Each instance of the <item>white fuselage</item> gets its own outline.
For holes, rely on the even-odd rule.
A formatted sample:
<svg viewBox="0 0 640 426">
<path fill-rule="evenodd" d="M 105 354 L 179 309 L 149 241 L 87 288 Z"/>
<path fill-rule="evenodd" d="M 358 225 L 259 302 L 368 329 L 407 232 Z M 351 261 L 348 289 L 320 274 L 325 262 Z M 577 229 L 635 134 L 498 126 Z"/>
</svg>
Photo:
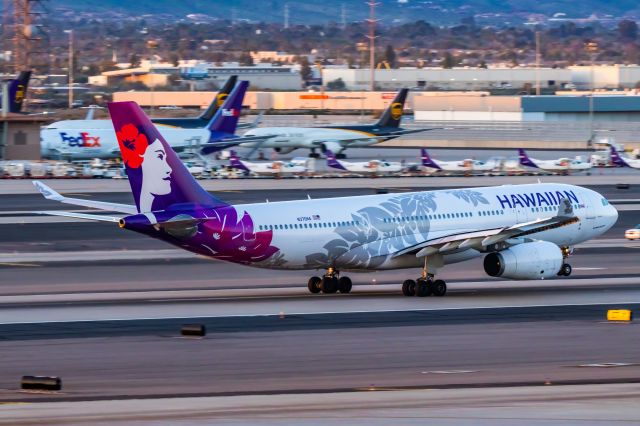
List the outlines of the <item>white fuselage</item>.
<svg viewBox="0 0 640 426">
<path fill-rule="evenodd" d="M 67 120 L 51 124 L 41 129 L 41 155 L 46 158 L 92 159 L 96 158 L 105 159 L 121 157 L 116 135 L 110 120 Z M 172 147 L 177 150 L 192 147 L 196 147 L 208 141 L 211 133 L 206 129 L 184 129 L 158 125 L 158 129 Z"/>
<path fill-rule="evenodd" d="M 441 170 L 447 172 L 487 172 L 497 170 L 501 167 L 500 163 L 494 160 L 490 160 L 486 162 L 472 159 L 466 159 L 459 161 L 446 161 L 434 160 L 438 166 L 440 166 Z M 429 168 L 427 165 L 423 167 Z"/>
<path fill-rule="evenodd" d="M 397 162 L 390 162 L 377 160 L 373 160 L 366 162 L 350 162 L 339 160 L 339 163 L 349 172 L 361 174 L 377 174 L 396 173 L 402 171 L 403 169 L 402 165 Z M 335 169 L 340 171 L 344 171 L 346 170 Z"/>
<path fill-rule="evenodd" d="M 536 165 L 540 169 L 544 171 L 557 173 L 575 172 L 586 171 L 591 169 L 592 167 L 591 163 L 582 161 L 577 159 L 563 158 L 555 160 L 543 160 L 531 159 Z"/>
<path fill-rule="evenodd" d="M 306 166 L 289 162 L 279 161 L 255 163 L 256 162 L 241 161 L 248 168 L 250 172 L 261 175 L 269 175 L 292 174 L 302 174 L 307 172 L 308 170 Z"/>
<path fill-rule="evenodd" d="M 334 151 L 339 152 L 334 145 L 354 147 L 359 147 L 372 145 L 379 142 L 380 140 L 367 133 L 358 131 L 328 128 L 308 128 L 286 127 L 262 127 L 247 131 L 243 136 L 247 137 L 252 136 L 267 136 L 271 135 L 274 136 L 262 142 L 250 142 L 242 144 L 240 146 L 252 147 L 293 149 L 302 148 L 319 148 L 324 144 Z"/>
<path fill-rule="evenodd" d="M 369 270 L 419 267 L 424 260 L 413 254 L 394 256 L 398 252 L 433 239 L 490 229 L 503 228 L 540 219 L 553 217 L 557 214 L 559 197 L 563 197 L 571 200 L 578 221 L 569 225 L 532 234 L 528 238 L 552 242 L 560 246 L 571 246 L 598 236 L 610 228 L 617 219 L 617 211 L 597 192 L 577 186 L 547 183 L 453 190 L 446 190 L 367 196 L 238 205 L 234 206 L 240 216 L 246 212 L 253 218 L 255 231 L 273 231 L 272 244 L 280 250 L 274 258 L 254 266 L 279 269 L 324 269 L 334 258 L 336 267 L 345 270 Z M 441 264 L 455 263 L 481 255 L 477 249 L 465 249 L 441 256 Z"/>
</svg>

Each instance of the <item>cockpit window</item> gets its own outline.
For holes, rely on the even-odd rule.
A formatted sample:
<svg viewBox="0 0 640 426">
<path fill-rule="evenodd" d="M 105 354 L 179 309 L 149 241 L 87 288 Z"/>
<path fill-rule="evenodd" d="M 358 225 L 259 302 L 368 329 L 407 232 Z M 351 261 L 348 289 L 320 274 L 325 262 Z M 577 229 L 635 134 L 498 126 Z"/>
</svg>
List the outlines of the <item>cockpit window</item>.
<svg viewBox="0 0 640 426">
<path fill-rule="evenodd" d="M 603 206 L 608 206 L 609 204 L 608 200 L 604 198 L 602 198 L 601 201 Z"/>
</svg>

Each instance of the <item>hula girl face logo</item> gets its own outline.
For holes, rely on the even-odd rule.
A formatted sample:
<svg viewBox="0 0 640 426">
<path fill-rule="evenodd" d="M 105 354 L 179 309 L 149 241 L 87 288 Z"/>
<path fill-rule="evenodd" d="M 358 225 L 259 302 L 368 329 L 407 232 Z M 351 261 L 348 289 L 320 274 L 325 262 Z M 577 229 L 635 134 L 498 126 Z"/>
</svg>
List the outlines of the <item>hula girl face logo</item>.
<svg viewBox="0 0 640 426">
<path fill-rule="evenodd" d="M 142 181 L 140 186 L 139 199 L 139 212 L 151 212 L 155 196 L 171 194 L 171 177 L 172 169 L 167 161 L 167 154 L 164 145 L 158 138 L 150 144 L 146 135 L 138 130 L 134 124 L 126 124 L 116 133 L 125 165 L 130 169 L 140 169 Z M 134 176 L 130 176 L 131 181 Z"/>
</svg>

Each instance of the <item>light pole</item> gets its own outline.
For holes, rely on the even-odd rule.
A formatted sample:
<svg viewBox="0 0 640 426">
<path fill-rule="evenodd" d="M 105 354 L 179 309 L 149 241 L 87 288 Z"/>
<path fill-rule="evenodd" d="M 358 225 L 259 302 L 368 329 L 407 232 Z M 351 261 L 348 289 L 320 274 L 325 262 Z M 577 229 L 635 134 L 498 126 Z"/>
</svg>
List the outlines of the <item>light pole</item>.
<svg viewBox="0 0 640 426">
<path fill-rule="evenodd" d="M 69 35 L 68 46 L 68 55 L 69 59 L 68 70 L 68 106 L 70 110 L 73 106 L 73 83 L 74 79 L 73 72 L 73 64 L 74 58 L 73 60 L 74 55 L 73 48 L 73 29 L 63 31 Z"/>
<path fill-rule="evenodd" d="M 540 96 L 541 92 L 540 87 L 540 31 L 536 31 L 535 33 L 536 55 L 535 53 L 536 61 L 536 96 Z"/>
<path fill-rule="evenodd" d="M 588 42 L 585 47 L 587 51 L 590 55 L 590 79 L 589 84 L 590 88 L 589 103 L 589 138 L 587 142 L 588 148 L 591 148 L 593 144 L 593 127 L 594 105 L 594 92 L 595 88 L 594 75 L 594 63 L 596 55 L 598 51 L 598 46 L 597 42 Z"/>
</svg>

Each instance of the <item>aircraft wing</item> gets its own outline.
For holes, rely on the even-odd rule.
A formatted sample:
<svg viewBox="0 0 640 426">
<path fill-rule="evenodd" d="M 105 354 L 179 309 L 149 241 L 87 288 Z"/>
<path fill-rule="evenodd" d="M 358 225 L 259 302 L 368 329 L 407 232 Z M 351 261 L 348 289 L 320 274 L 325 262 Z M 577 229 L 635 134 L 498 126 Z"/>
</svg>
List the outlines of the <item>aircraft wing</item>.
<svg viewBox="0 0 640 426">
<path fill-rule="evenodd" d="M 130 214 L 138 214 L 137 208 L 133 205 L 115 203 L 73 198 L 63 196 L 45 184 L 39 181 L 32 181 L 34 185 L 45 198 L 51 200 L 74 205 L 95 208 L 101 210 Z"/>
<path fill-rule="evenodd" d="M 392 132 L 386 134 L 387 137 L 391 137 L 400 136 L 408 134 L 418 133 L 427 131 L 438 130 L 442 130 L 446 128 L 440 127 L 437 128 L 433 128 L 413 129 L 404 129 Z"/>
<path fill-rule="evenodd" d="M 244 143 L 253 142 L 258 142 L 254 150 L 257 149 L 267 140 L 274 137 L 276 135 L 263 135 L 261 136 L 253 136 L 232 138 L 222 139 L 217 141 L 205 143 L 200 145 L 202 155 L 203 154 L 209 154 L 236 146 Z"/>
<path fill-rule="evenodd" d="M 568 225 L 578 222 L 579 218 L 574 213 L 570 200 L 563 199 L 555 216 L 517 224 L 508 227 L 484 229 L 439 237 L 406 248 L 394 253 L 393 257 L 414 253 L 416 257 L 423 257 L 438 254 L 446 254 L 467 249 L 475 249 L 482 250 L 492 245 L 503 244 L 510 246 L 525 242 L 527 236 L 535 233 Z"/>
</svg>

